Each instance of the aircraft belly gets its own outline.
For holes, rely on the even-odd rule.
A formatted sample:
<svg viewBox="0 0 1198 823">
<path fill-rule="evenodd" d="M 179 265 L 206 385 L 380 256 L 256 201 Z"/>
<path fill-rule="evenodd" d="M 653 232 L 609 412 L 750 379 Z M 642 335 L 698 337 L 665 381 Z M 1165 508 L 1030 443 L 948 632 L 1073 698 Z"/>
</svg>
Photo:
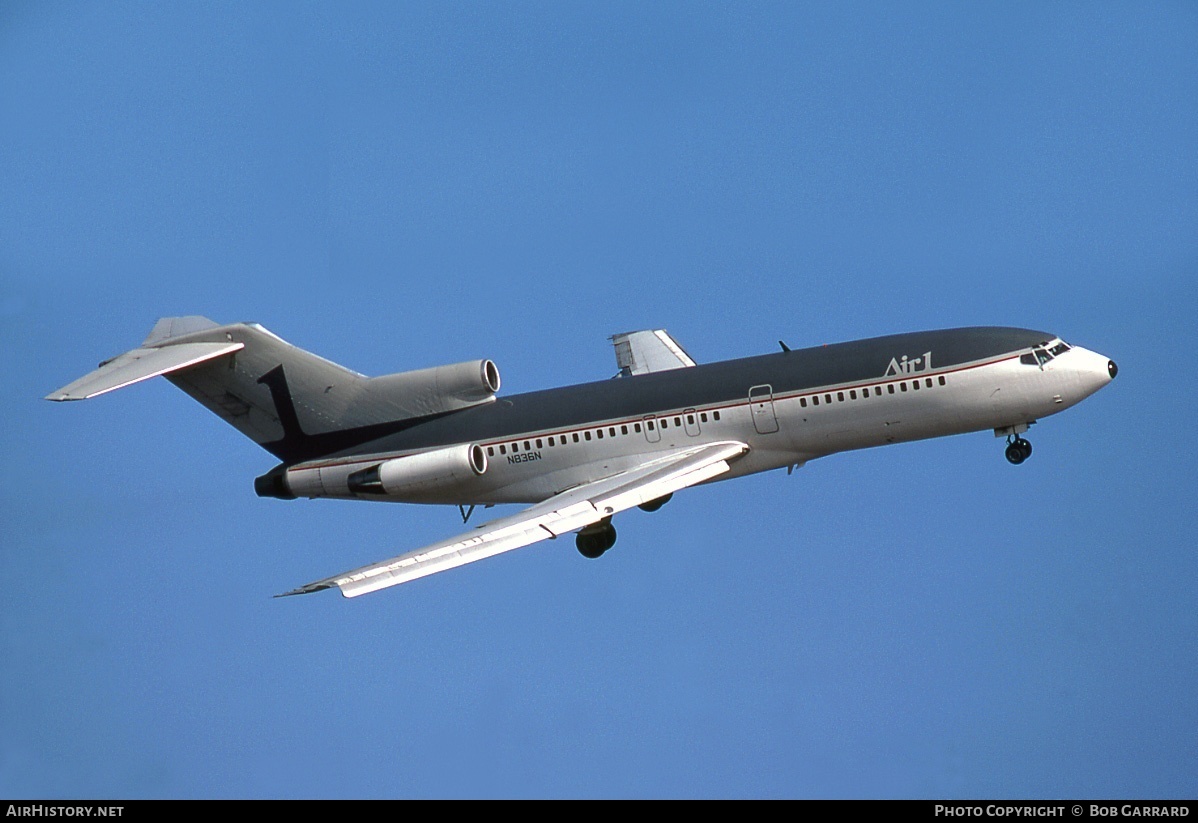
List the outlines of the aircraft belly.
<svg viewBox="0 0 1198 823">
<path fill-rule="evenodd" d="M 778 469 L 804 463 L 818 455 L 799 453 L 789 450 L 777 450 L 766 448 L 753 447 L 751 451 L 731 465 L 729 471 L 717 479 L 729 479 Z"/>
</svg>

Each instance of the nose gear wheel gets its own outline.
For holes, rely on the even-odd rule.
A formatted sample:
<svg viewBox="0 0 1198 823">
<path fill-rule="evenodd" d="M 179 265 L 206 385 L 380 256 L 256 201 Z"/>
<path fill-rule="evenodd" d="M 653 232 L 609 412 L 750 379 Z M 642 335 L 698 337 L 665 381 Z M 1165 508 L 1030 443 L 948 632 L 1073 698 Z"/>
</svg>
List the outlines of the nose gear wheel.
<svg viewBox="0 0 1198 823">
<path fill-rule="evenodd" d="M 1020 437 L 1014 437 L 1014 439 L 1008 438 L 1008 444 L 1005 451 L 1006 458 L 1012 465 L 1018 465 L 1024 462 L 1032 453 L 1032 446 L 1028 440 Z"/>
</svg>

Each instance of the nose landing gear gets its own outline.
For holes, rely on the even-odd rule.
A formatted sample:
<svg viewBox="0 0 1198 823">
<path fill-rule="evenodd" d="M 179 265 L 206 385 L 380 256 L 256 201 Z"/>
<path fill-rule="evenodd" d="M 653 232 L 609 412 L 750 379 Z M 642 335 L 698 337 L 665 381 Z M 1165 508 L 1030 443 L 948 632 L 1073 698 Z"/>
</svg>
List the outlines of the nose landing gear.
<svg viewBox="0 0 1198 823">
<path fill-rule="evenodd" d="M 1032 446 L 1028 440 L 1018 436 L 1008 437 L 1008 444 L 1005 450 L 1005 457 L 1012 465 L 1018 465 L 1025 461 L 1032 454 Z"/>
</svg>

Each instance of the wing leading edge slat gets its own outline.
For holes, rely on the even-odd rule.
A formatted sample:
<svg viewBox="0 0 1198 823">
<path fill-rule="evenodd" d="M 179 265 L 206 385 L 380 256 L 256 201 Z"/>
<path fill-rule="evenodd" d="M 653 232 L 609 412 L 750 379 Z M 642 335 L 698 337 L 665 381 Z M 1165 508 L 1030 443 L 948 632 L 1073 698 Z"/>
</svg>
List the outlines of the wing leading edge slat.
<svg viewBox="0 0 1198 823">
<path fill-rule="evenodd" d="M 563 492 L 514 515 L 488 522 L 467 533 L 397 557 L 308 584 L 279 596 L 308 593 L 337 586 L 345 597 L 354 597 L 473 562 L 598 523 L 613 514 L 708 480 L 729 471 L 729 462 L 748 452 L 748 445 L 735 441 L 725 441 L 692 448 L 649 461 L 642 465 Z"/>
</svg>

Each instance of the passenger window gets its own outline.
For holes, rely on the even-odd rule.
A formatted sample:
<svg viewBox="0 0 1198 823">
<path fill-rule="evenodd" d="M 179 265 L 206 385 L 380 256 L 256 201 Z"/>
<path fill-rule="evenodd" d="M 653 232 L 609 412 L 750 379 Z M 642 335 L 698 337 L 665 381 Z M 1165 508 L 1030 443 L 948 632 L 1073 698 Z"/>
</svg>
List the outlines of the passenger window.
<svg viewBox="0 0 1198 823">
<path fill-rule="evenodd" d="M 494 447 L 493 446 L 489 446 L 487 452 L 489 457 L 493 457 L 495 453 Z"/>
<path fill-rule="evenodd" d="M 889 384 L 888 383 L 887 388 L 889 394 L 893 394 L 895 393 L 894 384 Z"/>
<path fill-rule="evenodd" d="M 825 403 L 830 405 L 832 401 L 832 397 L 830 393 L 825 395 Z"/>
<path fill-rule="evenodd" d="M 856 390 L 850 390 L 850 391 L 849 395 L 851 400 L 853 400 L 857 399 L 857 394 Z"/>
<path fill-rule="evenodd" d="M 800 403 L 801 407 L 806 408 L 807 406 L 807 400 L 805 397 L 801 397 L 803 398 L 800 398 Z"/>
<path fill-rule="evenodd" d="M 938 379 L 939 385 L 943 386 L 946 385 L 946 378 L 942 375 L 938 377 Z"/>
<path fill-rule="evenodd" d="M 651 421 L 647 421 L 647 427 L 650 431 L 654 430 L 654 421 L 650 420 Z"/>
<path fill-rule="evenodd" d="M 530 441 L 524 441 L 524 450 L 527 451 L 531 450 L 531 448 Z"/>
<path fill-rule="evenodd" d="M 679 417 L 675 417 L 675 426 L 677 427 L 681 427 L 681 418 Z"/>
<path fill-rule="evenodd" d="M 499 450 L 501 455 L 506 454 L 506 446 L 501 444 L 499 447 Z"/>
<path fill-rule="evenodd" d="M 609 430 L 609 436 L 614 437 L 616 436 L 616 431 L 614 427 L 610 427 Z"/>
<path fill-rule="evenodd" d="M 638 433 L 641 433 L 642 429 L 641 428 L 641 424 L 639 423 L 635 423 L 634 426 L 634 431 Z"/>
<path fill-rule="evenodd" d="M 536 447 L 539 449 L 543 447 L 543 444 L 541 439 L 537 439 L 536 442 Z"/>
<path fill-rule="evenodd" d="M 817 406 L 820 404 L 820 399 L 818 395 L 813 395 L 812 400 L 814 405 Z"/>
<path fill-rule="evenodd" d="M 596 432 L 598 439 L 603 439 L 604 435 L 604 432 L 601 428 L 596 430 Z"/>
<path fill-rule="evenodd" d="M 689 414 L 688 416 L 687 414 L 687 423 L 692 425 L 695 423 L 695 419 L 693 414 Z"/>
<path fill-rule="evenodd" d="M 881 396 L 882 392 L 881 387 L 879 386 L 875 386 L 874 388 L 874 392 L 875 396 Z"/>
<path fill-rule="evenodd" d="M 718 410 L 713 412 L 713 417 L 715 421 L 719 421 L 720 419 L 720 413 Z"/>
<path fill-rule="evenodd" d="M 555 445 L 555 438 L 551 435 L 548 439 L 548 443 L 551 448 Z"/>
<path fill-rule="evenodd" d="M 660 420 L 660 429 L 664 429 L 668 428 L 668 420 L 664 418 Z"/>
<path fill-rule="evenodd" d="M 899 384 L 900 386 L 900 391 L 905 392 L 907 391 L 907 384 L 904 382 Z"/>
<path fill-rule="evenodd" d="M 629 433 L 627 425 L 622 425 L 621 428 L 621 432 L 623 435 L 627 435 Z"/>
<path fill-rule="evenodd" d="M 513 453 L 518 453 L 519 451 L 519 445 L 518 443 L 515 443 L 511 444 L 511 449 Z"/>
<path fill-rule="evenodd" d="M 592 435 L 590 431 L 586 431 L 584 434 L 585 440 L 589 441 L 592 439 Z"/>
<path fill-rule="evenodd" d="M 700 413 L 700 421 L 704 423 L 708 421 L 708 417 L 706 412 L 702 412 L 704 413 Z"/>
<path fill-rule="evenodd" d="M 915 391 L 920 389 L 920 381 L 917 379 L 912 382 L 912 387 Z"/>
<path fill-rule="evenodd" d="M 573 442 L 577 443 L 580 442 L 579 434 L 574 432 L 572 436 Z"/>
<path fill-rule="evenodd" d="M 925 379 L 925 383 L 927 388 L 931 388 L 933 387 L 933 383 L 931 378 L 930 377 Z"/>
</svg>

